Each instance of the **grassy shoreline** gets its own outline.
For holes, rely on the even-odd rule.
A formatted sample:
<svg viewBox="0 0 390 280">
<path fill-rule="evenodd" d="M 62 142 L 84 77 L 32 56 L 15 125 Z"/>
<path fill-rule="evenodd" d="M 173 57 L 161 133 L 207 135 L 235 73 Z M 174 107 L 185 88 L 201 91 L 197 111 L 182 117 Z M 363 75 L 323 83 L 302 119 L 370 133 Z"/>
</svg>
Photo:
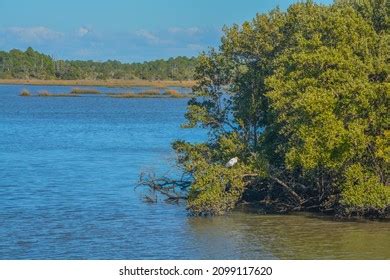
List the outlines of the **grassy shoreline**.
<svg viewBox="0 0 390 280">
<path fill-rule="evenodd" d="M 143 86 L 158 87 L 163 88 L 171 86 L 184 87 L 189 88 L 195 85 L 196 81 L 181 81 L 159 80 L 152 81 L 146 80 L 48 80 L 26 79 L 0 79 L 0 84 L 13 84 L 36 85 L 47 85 L 70 86 L 94 86 L 117 87 L 126 87 Z"/>
<path fill-rule="evenodd" d="M 182 94 L 175 90 L 171 89 L 167 89 L 163 92 L 157 89 L 151 90 L 147 90 L 142 92 L 136 93 L 131 92 L 121 93 L 103 93 L 93 88 L 86 88 L 82 89 L 80 88 L 76 88 L 72 89 L 69 93 L 52 93 L 46 90 L 42 90 L 35 94 L 30 93 L 30 91 L 25 88 L 20 92 L 19 96 L 24 97 L 80 97 L 83 95 L 100 95 L 105 97 L 116 98 L 189 98 L 193 97 L 193 94 Z"/>
</svg>

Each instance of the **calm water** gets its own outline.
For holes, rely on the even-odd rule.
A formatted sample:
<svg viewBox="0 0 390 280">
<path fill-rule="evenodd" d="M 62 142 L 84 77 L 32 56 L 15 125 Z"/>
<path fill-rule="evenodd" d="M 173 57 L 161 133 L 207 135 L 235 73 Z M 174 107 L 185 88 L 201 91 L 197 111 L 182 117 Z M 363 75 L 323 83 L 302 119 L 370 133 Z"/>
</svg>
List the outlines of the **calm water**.
<svg viewBox="0 0 390 280">
<path fill-rule="evenodd" d="M 390 259 L 390 223 L 366 221 L 362 222 L 341 222 L 309 215 L 267 216 L 237 212 L 225 217 L 205 218 L 187 217 L 184 206 L 170 205 L 161 203 L 150 205 L 142 202 L 141 192 L 133 190 L 139 174 L 144 169 L 153 169 L 159 172 L 172 171 L 168 168 L 173 157 L 169 144 L 176 138 L 198 141 L 204 137 L 201 131 L 181 130 L 178 125 L 183 122 L 186 103 L 184 99 L 115 99 L 92 96 L 76 98 L 60 98 L 18 97 L 20 90 L 27 87 L 32 93 L 44 90 L 61 93 L 70 91 L 70 87 L 16 86 L 0 85 L 0 259 L 269 259 L 273 258 L 318 259 L 328 258 L 353 259 L 359 258 Z M 101 91 L 120 92 L 124 89 L 106 89 Z"/>
</svg>

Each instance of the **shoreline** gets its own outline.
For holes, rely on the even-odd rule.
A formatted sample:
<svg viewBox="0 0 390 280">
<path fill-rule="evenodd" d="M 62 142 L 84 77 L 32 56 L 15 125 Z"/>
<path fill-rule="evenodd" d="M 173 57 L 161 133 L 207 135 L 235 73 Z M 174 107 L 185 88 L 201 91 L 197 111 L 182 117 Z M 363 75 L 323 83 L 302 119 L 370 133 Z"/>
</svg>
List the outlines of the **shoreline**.
<svg viewBox="0 0 390 280">
<path fill-rule="evenodd" d="M 195 85 L 196 82 L 192 80 L 181 81 L 167 80 L 157 80 L 153 81 L 137 79 L 138 80 L 49 80 L 27 79 L 0 79 L 0 84 L 7 84 L 30 85 L 42 85 L 65 86 L 92 86 L 115 87 L 134 87 L 139 86 L 163 88 L 170 87 L 179 87 L 190 88 Z"/>
<path fill-rule="evenodd" d="M 239 212 L 255 214 L 260 215 L 278 215 L 282 216 L 287 215 L 307 215 L 335 220 L 342 222 L 361 221 L 369 220 L 374 221 L 390 222 L 390 207 L 385 208 L 383 212 L 378 211 L 370 208 L 363 209 L 349 208 L 351 209 L 343 208 L 345 209 L 340 208 L 332 211 L 322 211 L 318 209 L 305 209 L 288 211 L 282 212 L 278 211 L 271 206 L 267 206 L 260 202 L 256 203 L 245 202 L 241 202 L 237 204 L 236 208 L 232 210 L 232 212 L 239 211 Z"/>
</svg>

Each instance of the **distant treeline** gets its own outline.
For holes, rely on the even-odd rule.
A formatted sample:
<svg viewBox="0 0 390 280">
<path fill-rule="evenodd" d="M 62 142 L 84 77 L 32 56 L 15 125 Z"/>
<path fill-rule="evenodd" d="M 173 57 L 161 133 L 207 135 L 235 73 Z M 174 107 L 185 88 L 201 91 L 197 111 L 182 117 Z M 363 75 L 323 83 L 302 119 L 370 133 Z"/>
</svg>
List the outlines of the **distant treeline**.
<svg viewBox="0 0 390 280">
<path fill-rule="evenodd" d="M 109 60 L 105 62 L 86 61 L 56 60 L 50 56 L 38 52 L 29 47 L 25 52 L 17 49 L 10 50 L 10 52 L 0 51 L 0 79 L 57 79 L 66 80 L 83 79 L 94 80 L 117 79 L 135 79 L 158 80 L 189 80 L 193 79 L 196 58 L 190 58 L 181 56 L 164 60 L 163 59 L 140 63 L 124 63 L 114 60 Z"/>
</svg>

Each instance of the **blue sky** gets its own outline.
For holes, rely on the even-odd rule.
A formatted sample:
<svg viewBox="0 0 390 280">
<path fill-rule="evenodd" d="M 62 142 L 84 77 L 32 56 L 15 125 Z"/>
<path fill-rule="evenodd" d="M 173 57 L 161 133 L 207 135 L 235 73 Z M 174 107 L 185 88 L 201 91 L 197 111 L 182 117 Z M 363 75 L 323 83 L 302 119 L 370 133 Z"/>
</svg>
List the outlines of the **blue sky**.
<svg viewBox="0 0 390 280">
<path fill-rule="evenodd" d="M 209 47 L 218 46 L 223 26 L 235 23 L 241 23 L 254 17 L 257 12 L 265 12 L 277 6 L 285 10 L 289 4 L 298 1 L 290 0 L 271 1 L 259 0 L 134 0 L 65 0 L 61 1 L 47 0 L 0 0 L 0 50 L 9 50 L 13 48 L 25 49 L 29 46 L 51 55 L 56 58 L 66 59 L 99 60 L 115 59 L 125 62 L 141 61 L 182 55 L 193 56 Z M 318 0 L 319 3 L 330 4 L 332 0 Z"/>
</svg>

